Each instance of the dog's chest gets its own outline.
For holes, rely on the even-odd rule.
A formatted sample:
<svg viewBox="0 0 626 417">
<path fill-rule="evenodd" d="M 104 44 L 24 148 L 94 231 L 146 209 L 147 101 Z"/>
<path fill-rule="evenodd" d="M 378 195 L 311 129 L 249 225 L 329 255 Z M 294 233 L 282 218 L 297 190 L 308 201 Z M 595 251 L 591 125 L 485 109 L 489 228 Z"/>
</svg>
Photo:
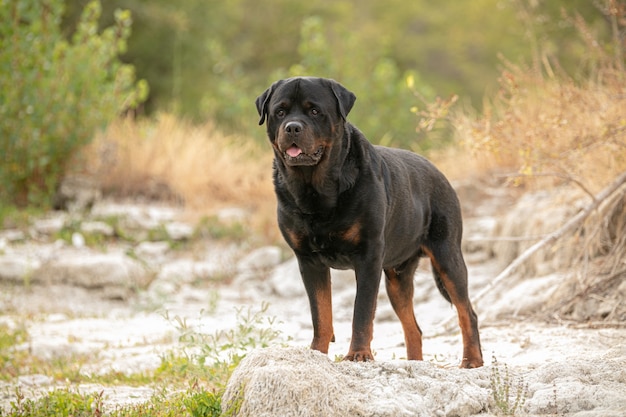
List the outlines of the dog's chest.
<svg viewBox="0 0 626 417">
<path fill-rule="evenodd" d="M 361 240 L 361 225 L 358 223 L 339 225 L 331 225 L 317 224 L 316 223 L 304 225 L 299 231 L 292 233 L 287 240 L 295 251 L 306 255 L 316 257 L 327 266 L 339 269 L 348 269 L 353 268 L 353 256 L 359 252 Z"/>
</svg>

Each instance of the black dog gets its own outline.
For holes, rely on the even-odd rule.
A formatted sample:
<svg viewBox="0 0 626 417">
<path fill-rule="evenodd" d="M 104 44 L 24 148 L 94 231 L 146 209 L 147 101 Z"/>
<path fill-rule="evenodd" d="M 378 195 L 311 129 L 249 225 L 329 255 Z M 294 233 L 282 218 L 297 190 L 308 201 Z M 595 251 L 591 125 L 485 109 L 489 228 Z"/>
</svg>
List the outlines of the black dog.
<svg viewBox="0 0 626 417">
<path fill-rule="evenodd" d="M 370 349 L 377 295 L 383 270 L 386 276 L 386 288 L 393 307 L 403 325 L 408 359 L 422 360 L 421 331 L 415 319 L 413 307 L 413 278 L 420 257 L 430 256 L 437 285 L 444 297 L 456 306 L 464 345 L 461 367 L 470 368 L 483 366 L 476 315 L 468 298 L 467 271 L 461 251 L 462 219 L 457 196 L 445 177 L 426 159 L 411 152 L 372 145 L 346 118 L 356 99 L 355 95 L 333 80 L 318 78 L 299 77 L 277 81 L 256 100 L 261 125 L 267 120 L 267 132 L 275 153 L 273 175 L 278 202 L 278 223 L 283 236 L 295 253 L 310 303 L 314 333 L 311 348 L 326 353 L 333 336 L 330 268 L 355 269 L 357 285 L 350 349 L 345 359 L 357 361 L 374 360 Z"/>
</svg>

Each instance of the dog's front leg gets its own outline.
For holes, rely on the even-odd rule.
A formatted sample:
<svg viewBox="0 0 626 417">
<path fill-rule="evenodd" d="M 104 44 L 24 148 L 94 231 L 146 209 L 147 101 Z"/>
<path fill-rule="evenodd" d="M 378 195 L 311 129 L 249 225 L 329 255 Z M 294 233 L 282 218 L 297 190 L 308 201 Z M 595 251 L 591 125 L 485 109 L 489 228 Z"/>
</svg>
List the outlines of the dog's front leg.
<svg viewBox="0 0 626 417">
<path fill-rule="evenodd" d="M 329 343 L 334 340 L 334 335 L 332 319 L 332 297 L 330 273 L 329 268 L 315 263 L 305 258 L 298 258 L 298 260 L 301 274 L 309 300 L 314 332 L 314 336 L 310 347 L 323 353 L 328 353 Z"/>
<path fill-rule="evenodd" d="M 355 268 L 357 287 L 354 309 L 352 327 L 352 337 L 349 351 L 343 360 L 360 361 L 369 361 L 374 360 L 370 346 L 373 336 L 373 323 L 375 314 L 377 297 L 382 273 L 382 260 L 377 257 L 373 257 L 369 259 L 364 258 L 355 263 Z"/>
</svg>

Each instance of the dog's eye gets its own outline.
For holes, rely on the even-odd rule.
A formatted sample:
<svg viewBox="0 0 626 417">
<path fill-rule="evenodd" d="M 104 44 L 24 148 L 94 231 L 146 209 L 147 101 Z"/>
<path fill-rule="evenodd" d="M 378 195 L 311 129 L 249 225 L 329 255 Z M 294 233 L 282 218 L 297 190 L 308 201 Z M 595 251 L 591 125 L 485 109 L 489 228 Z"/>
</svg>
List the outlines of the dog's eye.
<svg viewBox="0 0 626 417">
<path fill-rule="evenodd" d="M 278 110 L 277 110 L 275 114 L 276 114 L 277 117 L 282 118 L 286 115 L 286 111 L 284 109 L 280 109 Z"/>
<path fill-rule="evenodd" d="M 317 116 L 319 114 L 319 110 L 315 108 L 312 108 L 310 111 L 311 115 L 313 116 Z"/>
</svg>

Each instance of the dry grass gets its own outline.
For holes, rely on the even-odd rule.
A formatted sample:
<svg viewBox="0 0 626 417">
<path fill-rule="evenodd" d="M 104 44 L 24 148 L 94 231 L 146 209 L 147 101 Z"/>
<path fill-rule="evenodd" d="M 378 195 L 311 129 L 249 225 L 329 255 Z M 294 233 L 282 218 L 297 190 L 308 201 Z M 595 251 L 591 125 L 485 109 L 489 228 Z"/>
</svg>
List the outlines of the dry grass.
<svg viewBox="0 0 626 417">
<path fill-rule="evenodd" d="M 518 184 L 524 179 L 531 178 L 542 186 L 570 182 L 582 188 L 588 193 L 597 192 L 626 169 L 626 75 L 616 70 L 606 70 L 598 74 L 594 80 L 581 84 L 569 79 L 560 79 L 544 76 L 536 72 L 509 64 L 501 79 L 501 89 L 495 99 L 487 104 L 482 115 L 473 116 L 466 113 L 457 114 L 454 121 L 461 143 L 474 155 L 484 160 L 486 155 L 490 156 L 489 167 L 508 172 L 514 176 Z"/>
<path fill-rule="evenodd" d="M 87 150 L 84 156 L 105 193 L 117 197 L 143 198 L 149 200 L 164 200 L 184 205 L 189 211 L 203 214 L 211 213 L 223 208 L 234 207 L 246 209 L 250 214 L 250 222 L 255 230 L 273 240 L 276 236 L 275 215 L 275 201 L 271 180 L 271 169 L 272 153 L 270 146 L 264 147 L 247 138 L 223 134 L 210 123 L 200 126 L 192 125 L 165 113 L 152 120 L 135 121 L 128 119 L 115 122 L 103 133 L 99 135 Z"/>
</svg>

